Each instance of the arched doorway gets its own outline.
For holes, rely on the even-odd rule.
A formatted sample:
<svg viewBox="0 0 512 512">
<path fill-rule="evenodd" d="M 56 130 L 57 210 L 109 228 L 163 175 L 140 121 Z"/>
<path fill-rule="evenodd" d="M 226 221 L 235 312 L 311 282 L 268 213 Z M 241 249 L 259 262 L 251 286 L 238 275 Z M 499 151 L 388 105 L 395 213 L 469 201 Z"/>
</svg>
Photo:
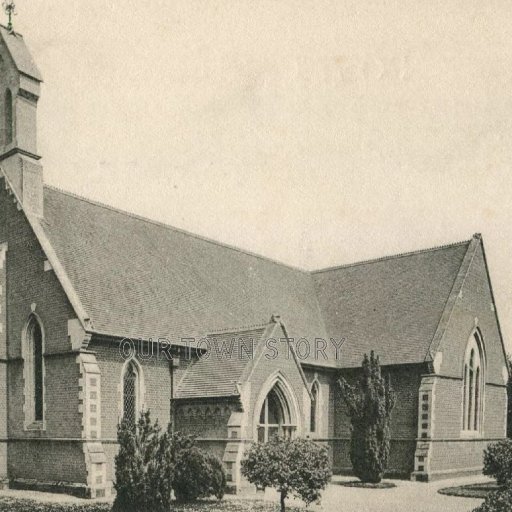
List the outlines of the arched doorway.
<svg viewBox="0 0 512 512">
<path fill-rule="evenodd" d="M 258 442 L 267 442 L 274 437 L 283 437 L 288 439 L 293 437 L 297 429 L 297 416 L 293 409 L 293 405 L 288 392 L 281 382 L 277 381 L 270 390 L 263 401 L 260 410 L 257 428 L 257 438 Z"/>
</svg>

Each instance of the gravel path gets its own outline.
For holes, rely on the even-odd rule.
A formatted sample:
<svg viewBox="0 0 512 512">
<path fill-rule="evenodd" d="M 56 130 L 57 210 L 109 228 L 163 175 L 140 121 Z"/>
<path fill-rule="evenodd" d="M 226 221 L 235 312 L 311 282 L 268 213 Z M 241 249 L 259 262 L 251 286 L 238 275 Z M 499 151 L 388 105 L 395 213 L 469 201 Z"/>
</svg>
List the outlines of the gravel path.
<svg viewBox="0 0 512 512">
<path fill-rule="evenodd" d="M 421 483 L 399 480 L 392 480 L 396 487 L 388 489 L 367 489 L 342 486 L 340 482 L 354 480 L 349 477 L 335 477 L 324 493 L 321 505 L 313 505 L 308 509 L 314 512 L 470 512 L 482 502 L 482 500 L 441 495 L 437 491 L 441 488 L 488 481 L 484 476 L 444 480 L 431 483 Z M 62 503 L 77 504 L 92 503 L 88 500 L 83 500 L 66 495 L 27 491 L 7 490 L 0 490 L 0 496 L 19 498 L 33 499 L 41 503 Z M 255 499 L 272 502 L 278 500 L 278 494 L 274 491 L 267 488 L 265 495 L 258 493 Z M 245 498 L 240 509 L 251 510 L 250 498 Z M 287 505 L 303 507 L 303 503 L 292 500 L 287 500 Z M 238 499 L 233 496 L 225 496 L 227 500 Z M 230 502 L 228 507 L 231 511 L 234 503 Z M 253 507 L 258 508 L 254 502 Z"/>
<path fill-rule="evenodd" d="M 315 505 L 310 508 L 312 512 L 431 512 L 469 512 L 482 503 L 483 500 L 442 495 L 436 491 L 441 488 L 488 481 L 485 476 L 472 477 L 438 481 L 431 483 L 423 483 L 398 480 L 393 480 L 397 487 L 388 489 L 366 489 L 342 486 L 336 483 L 343 481 L 350 481 L 354 478 L 335 477 L 332 484 L 328 487 L 324 493 L 321 505 Z M 278 495 L 268 490 L 264 499 L 276 500 Z M 296 504 L 291 500 L 289 505 Z"/>
</svg>

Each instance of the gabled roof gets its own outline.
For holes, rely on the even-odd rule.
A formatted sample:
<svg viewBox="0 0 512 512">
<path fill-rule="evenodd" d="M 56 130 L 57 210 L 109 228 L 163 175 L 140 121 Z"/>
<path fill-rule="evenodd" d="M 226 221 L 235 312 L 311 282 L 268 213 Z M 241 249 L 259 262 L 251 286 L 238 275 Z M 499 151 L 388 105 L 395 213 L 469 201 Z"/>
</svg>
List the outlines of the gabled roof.
<svg viewBox="0 0 512 512">
<path fill-rule="evenodd" d="M 239 395 L 238 385 L 246 368 L 254 359 L 256 350 L 260 344 L 264 342 L 264 335 L 267 325 L 245 329 L 241 329 L 236 331 L 213 334 L 206 336 L 210 343 L 210 348 L 208 358 L 199 359 L 188 368 L 176 389 L 175 398 L 179 399 L 200 397 L 204 398 Z"/>
<path fill-rule="evenodd" d="M 187 398 L 206 398 L 224 396 L 240 396 L 241 386 L 250 379 L 259 364 L 266 364 L 264 357 L 268 349 L 266 341 L 272 339 L 287 340 L 289 350 L 305 387 L 308 388 L 307 380 L 286 327 L 279 316 L 272 315 L 270 322 L 265 325 L 220 332 L 209 335 L 204 342 L 208 347 L 208 356 L 191 363 L 178 385 L 174 398 L 180 399 Z"/>
<path fill-rule="evenodd" d="M 180 230 L 96 203 L 50 187 L 44 187 L 44 218 L 40 224 L 90 318 L 93 331 L 120 337 L 155 339 L 165 337 L 174 342 L 183 337 L 198 337 L 227 326 L 258 325 L 277 312 L 287 321 L 291 337 L 325 337 L 325 331 L 319 310 L 313 283 L 308 273 L 241 250 L 220 244 Z"/>
<path fill-rule="evenodd" d="M 470 243 L 466 242 L 318 271 L 312 273 L 328 335 L 338 339 L 342 337 L 346 340 L 341 351 L 341 367 L 360 366 L 364 354 L 374 350 L 378 351 L 382 364 L 418 363 L 429 359 L 429 347 L 439 324 Z"/>
<path fill-rule="evenodd" d="M 42 76 L 24 42 L 23 36 L 17 33 L 8 31 L 6 27 L 0 24 L 0 36 L 4 41 L 9 52 L 17 68 L 20 72 L 33 78 L 38 81 L 42 81 Z"/>
<path fill-rule="evenodd" d="M 345 338 L 340 361 L 308 358 L 307 363 L 338 367 L 359 366 L 364 354 L 373 349 L 379 353 L 383 364 L 421 363 L 430 360 L 456 289 L 456 279 L 463 279 L 467 268 L 464 261 L 471 246 L 482 243 L 478 235 L 471 241 L 313 272 L 304 271 L 152 221 L 96 203 L 50 187 L 44 187 L 44 219 L 28 218 L 87 332 L 112 336 L 150 339 L 164 337 L 177 344 L 184 337 L 201 337 L 215 329 L 230 325 L 258 325 L 271 314 L 277 313 L 286 321 L 288 338 L 305 338 L 312 342 L 317 338 Z M 215 371 L 224 393 L 246 366 L 227 361 L 215 368 L 203 363 L 206 376 Z M 249 330 L 240 328 L 231 331 L 239 333 Z"/>
</svg>

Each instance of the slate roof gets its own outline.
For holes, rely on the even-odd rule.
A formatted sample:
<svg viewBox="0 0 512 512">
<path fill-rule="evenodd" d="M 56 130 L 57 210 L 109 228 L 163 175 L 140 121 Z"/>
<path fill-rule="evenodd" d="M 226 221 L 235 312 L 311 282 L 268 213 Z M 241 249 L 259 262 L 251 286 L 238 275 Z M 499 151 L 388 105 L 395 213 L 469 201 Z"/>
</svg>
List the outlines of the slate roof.
<svg viewBox="0 0 512 512">
<path fill-rule="evenodd" d="M 428 360 L 430 347 L 458 275 L 465 268 L 462 263 L 472 244 L 481 244 L 480 238 L 447 246 L 365 262 L 312 272 L 304 271 L 152 221 L 96 203 L 50 187 L 44 187 L 44 219 L 38 222 L 84 309 L 90 318 L 90 332 L 114 336 L 151 339 L 164 337 L 175 343 L 182 337 L 199 337 L 216 330 L 232 326 L 231 332 L 239 333 L 254 329 L 236 327 L 260 325 L 276 312 L 286 324 L 290 338 L 345 338 L 340 361 L 309 360 L 305 362 L 338 367 L 359 366 L 364 353 L 374 349 L 379 352 L 383 364 L 421 363 Z M 240 361 L 224 361 L 221 365 L 201 360 L 193 366 L 180 393 L 230 393 L 244 366 Z"/>
<path fill-rule="evenodd" d="M 9 32 L 5 26 L 0 25 L 0 35 L 5 42 L 8 50 L 17 68 L 20 72 L 33 78 L 39 81 L 42 81 L 42 76 L 25 44 L 23 37 L 19 34 L 14 32 Z"/>
<path fill-rule="evenodd" d="M 313 277 L 328 335 L 333 337 L 346 339 L 341 351 L 341 366 L 346 367 L 360 366 L 364 354 L 381 347 L 379 354 L 382 364 L 413 363 L 424 361 L 462 263 L 470 245 L 469 241 L 448 246 L 313 272 Z"/>
<path fill-rule="evenodd" d="M 249 363 L 253 360 L 256 349 L 260 343 L 264 342 L 263 336 L 267 325 L 238 331 L 211 334 L 207 337 L 210 342 L 209 358 L 200 359 L 189 367 L 177 387 L 175 398 L 215 397 L 224 396 L 238 395 L 237 383 L 241 381 L 242 374 Z M 228 350 L 223 353 L 223 346 Z"/>
<path fill-rule="evenodd" d="M 309 273 L 157 223 L 45 186 L 44 195 L 44 218 L 41 225 L 91 320 L 93 331 L 123 337 L 151 339 L 165 337 L 174 342 L 179 338 L 200 336 L 223 328 L 263 324 L 274 312 L 286 319 L 290 337 L 325 337 L 325 331 L 319 310 L 313 282 Z"/>
</svg>

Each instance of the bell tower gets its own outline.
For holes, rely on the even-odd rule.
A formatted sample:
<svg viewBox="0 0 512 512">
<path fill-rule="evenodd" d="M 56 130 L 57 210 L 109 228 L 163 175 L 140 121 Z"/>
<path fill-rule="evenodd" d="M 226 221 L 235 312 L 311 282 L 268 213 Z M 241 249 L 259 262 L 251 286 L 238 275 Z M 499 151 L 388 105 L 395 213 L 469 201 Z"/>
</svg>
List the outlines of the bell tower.
<svg viewBox="0 0 512 512">
<path fill-rule="evenodd" d="M 43 171 L 37 149 L 37 104 L 40 94 L 41 75 L 31 56 L 22 36 L 12 30 L 11 26 L 0 26 L 0 167 L 7 176 L 26 212 L 39 217 L 43 217 Z"/>
</svg>

